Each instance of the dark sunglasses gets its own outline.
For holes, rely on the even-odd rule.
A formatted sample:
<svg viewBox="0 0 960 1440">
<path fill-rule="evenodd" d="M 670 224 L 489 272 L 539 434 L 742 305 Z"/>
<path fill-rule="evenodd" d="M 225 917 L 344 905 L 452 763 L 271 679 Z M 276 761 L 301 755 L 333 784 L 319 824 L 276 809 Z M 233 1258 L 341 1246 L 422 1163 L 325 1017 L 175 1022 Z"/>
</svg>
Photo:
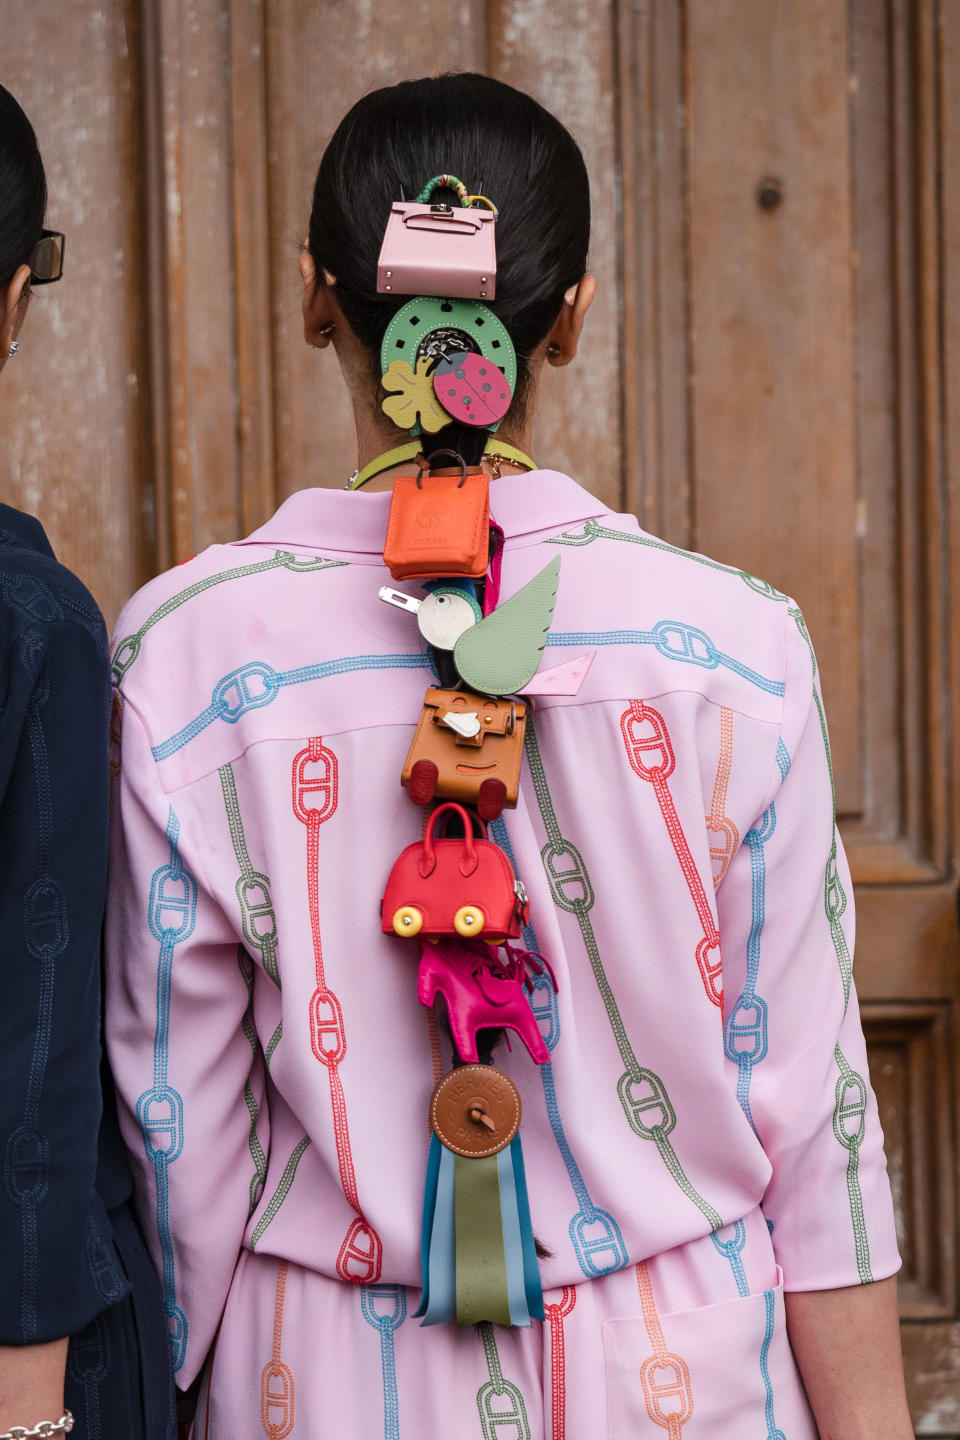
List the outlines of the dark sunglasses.
<svg viewBox="0 0 960 1440">
<path fill-rule="evenodd" d="M 63 233 L 49 230 L 43 230 L 27 261 L 31 272 L 31 284 L 36 285 L 58 281 L 62 276 L 65 247 L 65 237 Z"/>
</svg>

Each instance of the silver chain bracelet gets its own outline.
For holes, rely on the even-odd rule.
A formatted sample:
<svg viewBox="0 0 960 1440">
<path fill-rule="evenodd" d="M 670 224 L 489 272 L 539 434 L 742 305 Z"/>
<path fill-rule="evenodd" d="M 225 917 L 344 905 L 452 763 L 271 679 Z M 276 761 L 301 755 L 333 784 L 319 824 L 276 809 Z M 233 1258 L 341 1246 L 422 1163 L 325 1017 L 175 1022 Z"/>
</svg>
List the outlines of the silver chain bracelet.
<svg viewBox="0 0 960 1440">
<path fill-rule="evenodd" d="M 32 1428 L 15 1426 L 0 1435 L 0 1440 L 49 1440 L 61 1433 L 69 1433 L 74 1427 L 74 1416 L 66 1409 L 58 1421 L 42 1421 Z"/>
</svg>

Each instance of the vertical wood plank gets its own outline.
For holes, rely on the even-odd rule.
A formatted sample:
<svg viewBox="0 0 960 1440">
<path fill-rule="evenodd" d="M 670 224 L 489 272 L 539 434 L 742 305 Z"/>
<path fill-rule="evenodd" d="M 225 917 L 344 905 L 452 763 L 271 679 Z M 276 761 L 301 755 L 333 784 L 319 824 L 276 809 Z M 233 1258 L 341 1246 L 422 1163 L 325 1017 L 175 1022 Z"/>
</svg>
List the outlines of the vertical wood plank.
<svg viewBox="0 0 960 1440">
<path fill-rule="evenodd" d="M 48 178 L 48 224 L 68 234 L 64 278 L 56 285 L 35 290 L 21 336 L 22 350 L 0 379 L 0 400 L 4 415 L 0 473 L 0 499 L 39 515 L 60 558 L 86 581 L 110 620 L 139 581 L 146 563 L 146 523 L 140 493 L 150 485 L 141 408 L 145 375 L 141 310 L 144 276 L 140 245 L 137 77 L 139 39 L 136 6 L 126 0 L 108 0 L 96 7 L 64 7 L 53 0 L 37 0 L 4 27 L 1 77 L 22 104 L 37 133 Z"/>
<path fill-rule="evenodd" d="M 617 149 L 617 70 L 614 58 L 615 13 L 613 0 L 566 0 L 561 6 L 550 0 L 489 0 L 489 73 L 534 95 L 570 129 L 583 150 L 590 178 L 593 220 L 590 266 L 598 281 L 598 294 L 587 320 L 577 360 L 565 369 L 545 369 L 536 417 L 536 457 L 539 463 L 567 471 L 608 504 L 622 509 L 620 334 L 622 325 L 619 242 L 620 170 Z"/>
<path fill-rule="evenodd" d="M 812 0 L 806 6 L 762 5 L 755 0 L 687 0 L 689 87 L 696 545 L 763 575 L 794 595 L 805 609 L 819 652 L 835 754 L 840 809 L 857 814 L 863 805 L 859 748 L 861 705 L 857 571 L 846 1 Z M 758 201 L 760 186 L 769 178 L 770 199 L 782 192 L 782 204 L 765 210 Z"/>
<path fill-rule="evenodd" d="M 245 534 L 265 522 L 275 508 L 272 328 L 270 324 L 271 256 L 267 154 L 267 110 L 264 0 L 230 0 L 230 69 L 235 287 L 235 323 L 240 531 Z"/>
<path fill-rule="evenodd" d="M 622 179 L 623 439 L 626 508 L 636 512 L 643 527 L 684 548 L 691 545 L 688 293 L 688 249 L 683 17 L 681 0 L 620 0 L 617 12 L 617 45 L 620 107 L 619 128 Z"/>
<path fill-rule="evenodd" d="M 153 250 L 150 324 L 162 339 L 154 346 L 154 439 L 157 456 L 158 560 L 161 565 L 187 558 L 203 545 L 237 536 L 241 518 L 236 427 L 236 360 L 233 299 L 236 281 L 233 250 L 232 125 L 230 109 L 230 31 L 226 0 L 173 0 L 162 6 L 145 5 L 146 31 L 145 65 L 152 74 L 147 92 L 154 106 L 148 135 L 153 146 L 151 208 L 148 217 Z"/>
</svg>

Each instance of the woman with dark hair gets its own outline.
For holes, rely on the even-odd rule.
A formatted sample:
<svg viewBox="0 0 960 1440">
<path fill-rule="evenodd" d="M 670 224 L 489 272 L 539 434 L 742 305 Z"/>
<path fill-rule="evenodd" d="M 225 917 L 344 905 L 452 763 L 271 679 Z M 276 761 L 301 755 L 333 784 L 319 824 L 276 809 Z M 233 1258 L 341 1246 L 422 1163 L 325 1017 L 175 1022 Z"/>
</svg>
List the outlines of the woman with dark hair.
<svg viewBox="0 0 960 1440">
<path fill-rule="evenodd" d="M 100 938 L 106 878 L 109 670 L 104 622 L 87 590 L 57 560 L 38 521 L 0 502 L 0 1052 L 3 1076 L 0 1091 L 0 1227 L 0 1435 L 28 1436 L 145 1437 L 166 1440 L 173 1434 L 172 1389 L 155 1278 L 128 1202 L 132 1187 L 117 1126 L 109 1074 L 100 1075 Z M 13 96 L 0 85 L 0 369 L 16 356 L 33 286 L 60 279 L 65 237 L 42 228 L 47 198 L 44 169 L 32 126 Z"/>
<path fill-rule="evenodd" d="M 642 1437 L 861 1437 L 907 1440 L 892 1274 L 898 1266 L 890 1193 L 850 971 L 850 882 L 835 826 L 825 728 L 812 653 L 799 610 L 756 577 L 664 545 L 531 456 L 536 395 L 548 367 L 571 363 L 595 288 L 587 269 L 590 192 L 580 150 L 562 126 L 527 95 L 477 74 L 401 83 L 363 98 L 341 122 L 320 163 L 302 268 L 307 345 L 335 350 L 357 417 L 358 465 L 345 490 L 304 489 L 247 540 L 211 549 L 142 590 L 121 617 L 113 661 L 124 710 L 108 952 L 110 1042 L 142 1214 L 161 1273 L 179 1384 L 201 1381 L 195 1435 L 207 1437 Z"/>
</svg>

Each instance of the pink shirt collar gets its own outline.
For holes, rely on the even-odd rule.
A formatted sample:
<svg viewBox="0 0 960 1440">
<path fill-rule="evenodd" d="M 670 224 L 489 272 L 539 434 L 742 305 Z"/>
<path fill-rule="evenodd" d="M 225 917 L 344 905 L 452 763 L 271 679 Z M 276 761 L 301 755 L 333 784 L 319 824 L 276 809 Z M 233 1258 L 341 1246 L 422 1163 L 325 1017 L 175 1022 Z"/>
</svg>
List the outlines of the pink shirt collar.
<svg viewBox="0 0 960 1440">
<path fill-rule="evenodd" d="M 389 492 L 365 493 L 311 487 L 296 493 L 282 504 L 269 521 L 238 544 L 265 544 L 307 548 L 352 555 L 360 563 L 379 563 L 385 538 L 391 496 Z M 561 472 L 540 469 L 520 476 L 505 476 L 490 483 L 491 514 L 504 531 L 508 545 L 535 544 L 541 535 L 611 514 L 607 506 Z"/>
</svg>

